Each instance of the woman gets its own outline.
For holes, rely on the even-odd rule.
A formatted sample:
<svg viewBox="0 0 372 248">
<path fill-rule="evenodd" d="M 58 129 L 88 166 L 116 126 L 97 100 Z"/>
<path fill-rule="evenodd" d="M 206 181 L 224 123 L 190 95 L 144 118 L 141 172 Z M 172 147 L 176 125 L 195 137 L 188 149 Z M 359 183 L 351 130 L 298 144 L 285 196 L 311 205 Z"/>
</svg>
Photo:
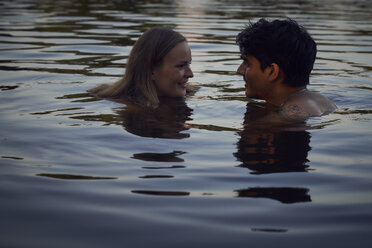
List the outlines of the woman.
<svg viewBox="0 0 372 248">
<path fill-rule="evenodd" d="M 193 73 L 190 67 L 191 61 L 191 52 L 185 37 L 179 33 L 170 29 L 164 28 L 153 28 L 143 34 L 135 43 L 130 54 L 127 62 L 125 75 L 113 85 L 102 85 L 88 91 L 99 97 L 120 100 L 126 100 L 142 106 L 156 108 L 159 104 L 159 97 L 165 96 L 168 97 L 184 97 L 186 94 L 187 82 L 189 78 L 193 77 Z"/>
</svg>

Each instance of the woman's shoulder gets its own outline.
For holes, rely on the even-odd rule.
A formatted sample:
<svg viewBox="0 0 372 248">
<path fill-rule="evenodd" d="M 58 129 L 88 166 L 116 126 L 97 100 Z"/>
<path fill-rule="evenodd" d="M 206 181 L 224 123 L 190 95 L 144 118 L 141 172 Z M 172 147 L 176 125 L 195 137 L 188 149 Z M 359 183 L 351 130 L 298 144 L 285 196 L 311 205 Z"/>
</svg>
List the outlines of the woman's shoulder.
<svg viewBox="0 0 372 248">
<path fill-rule="evenodd" d="M 106 84 L 102 84 L 102 85 L 97 86 L 88 90 L 88 92 L 97 96 L 99 96 L 103 91 L 107 89 L 110 85 Z"/>
</svg>

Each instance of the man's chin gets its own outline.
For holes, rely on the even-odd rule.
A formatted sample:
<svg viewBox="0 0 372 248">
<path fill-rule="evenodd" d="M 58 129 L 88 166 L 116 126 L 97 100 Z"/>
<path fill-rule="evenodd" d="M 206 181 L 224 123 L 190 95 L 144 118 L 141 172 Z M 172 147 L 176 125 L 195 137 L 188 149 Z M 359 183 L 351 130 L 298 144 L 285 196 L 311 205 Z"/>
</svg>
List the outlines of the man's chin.
<svg viewBox="0 0 372 248">
<path fill-rule="evenodd" d="M 249 91 L 245 91 L 245 93 L 246 97 L 250 98 L 254 98 L 253 93 L 252 95 Z"/>
<path fill-rule="evenodd" d="M 246 97 L 254 99 L 263 99 L 261 97 L 251 93 L 247 91 L 245 93 Z"/>
</svg>

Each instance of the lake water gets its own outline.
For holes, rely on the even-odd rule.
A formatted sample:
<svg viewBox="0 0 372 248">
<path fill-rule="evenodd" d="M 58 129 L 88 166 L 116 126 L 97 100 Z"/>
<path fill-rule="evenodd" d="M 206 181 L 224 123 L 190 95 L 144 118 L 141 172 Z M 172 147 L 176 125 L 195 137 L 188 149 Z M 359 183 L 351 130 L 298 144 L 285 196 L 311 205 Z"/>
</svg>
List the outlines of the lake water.
<svg viewBox="0 0 372 248">
<path fill-rule="evenodd" d="M 199 0 L 100 1 L 2 0 L 0 7 L 0 247 L 56 248 L 61 247 L 356 247 L 372 247 L 372 100 L 372 1 L 336 0 L 332 1 L 304 0 L 267 1 Z M 288 16 L 307 28 L 318 44 L 318 54 L 309 89 L 328 95 L 339 107 L 332 115 L 310 119 L 303 127 L 282 128 L 269 125 L 261 120 L 267 113 L 256 103 L 245 98 L 243 78 L 235 73 L 240 61 L 235 36 L 250 20 L 254 21 L 261 17 L 280 18 Z M 135 40 L 147 29 L 156 26 L 171 27 L 187 36 L 192 50 L 194 78 L 190 80 L 192 84 L 201 85 L 200 89 L 183 103 L 165 103 L 162 108 L 135 115 L 128 112 L 122 104 L 94 98 L 85 93 L 88 89 L 103 83 L 113 83 L 123 75 L 128 54 Z"/>
</svg>

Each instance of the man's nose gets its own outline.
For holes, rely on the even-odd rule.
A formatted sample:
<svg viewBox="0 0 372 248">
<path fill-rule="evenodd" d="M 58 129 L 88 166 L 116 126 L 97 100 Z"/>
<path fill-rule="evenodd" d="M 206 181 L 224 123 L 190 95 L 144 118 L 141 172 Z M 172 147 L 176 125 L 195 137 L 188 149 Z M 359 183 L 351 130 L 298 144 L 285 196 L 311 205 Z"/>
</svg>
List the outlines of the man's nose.
<svg viewBox="0 0 372 248">
<path fill-rule="evenodd" d="M 241 63 L 237 70 L 237 73 L 241 75 L 244 75 L 245 71 L 245 67 L 243 63 Z"/>
</svg>

